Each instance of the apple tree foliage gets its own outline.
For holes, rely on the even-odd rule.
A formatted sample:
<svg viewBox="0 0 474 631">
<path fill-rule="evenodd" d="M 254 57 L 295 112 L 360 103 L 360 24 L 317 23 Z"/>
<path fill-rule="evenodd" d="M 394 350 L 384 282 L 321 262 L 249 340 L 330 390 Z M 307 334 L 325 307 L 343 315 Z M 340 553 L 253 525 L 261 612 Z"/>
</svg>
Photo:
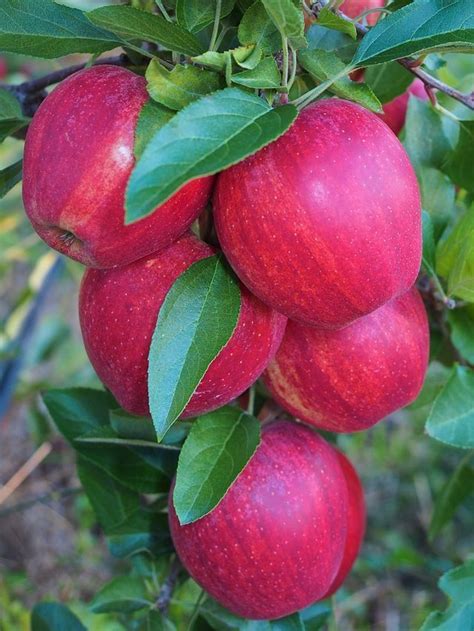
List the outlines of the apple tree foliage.
<svg viewBox="0 0 474 631">
<path fill-rule="evenodd" d="M 0 51 L 53 60 L 74 53 L 88 53 L 92 64 L 99 54 L 121 47 L 128 65 L 146 77 L 150 99 L 141 113 L 136 135 L 136 163 L 127 189 L 125 223 L 145 217 L 192 178 L 216 173 L 251 155 L 286 132 L 303 106 L 329 93 L 354 101 L 375 112 L 407 89 L 412 76 L 397 60 L 408 57 L 439 85 L 455 85 L 465 94 L 474 87 L 471 74 L 460 85 L 450 68 L 450 52 L 474 52 L 474 8 L 472 0 L 393 0 L 375 26 L 361 29 L 336 11 L 338 2 L 319 2 L 317 19 L 306 29 L 303 15 L 312 3 L 292 0 L 141 0 L 83 11 L 73 0 L 3 0 L 0 9 Z M 261 390 L 250 390 L 248 411 L 230 405 L 190 422 L 176 422 L 208 367 L 233 333 L 241 306 L 235 279 L 217 255 L 193 266 L 176 281 L 161 310 L 150 351 L 150 392 L 158 379 L 162 396 L 150 399 L 151 419 L 130 417 L 106 391 L 85 389 L 50 390 L 43 394 L 44 403 L 61 433 L 76 452 L 79 477 L 114 556 L 129 560 L 134 570 L 107 583 L 91 601 L 92 612 L 119 612 L 135 630 L 175 629 L 173 620 L 156 607 L 157 600 L 173 579 L 183 592 L 184 570 L 173 576 L 173 550 L 167 526 L 166 506 L 171 480 L 177 475 L 174 497 L 176 511 L 183 525 L 210 513 L 251 458 L 260 441 L 259 421 L 254 417 L 265 401 Z M 431 312 L 432 356 L 426 384 L 415 406 L 429 405 L 425 431 L 429 437 L 459 451 L 459 464 L 435 504 L 429 536 L 435 538 L 474 489 L 474 225 L 474 98 L 465 106 L 440 88 L 431 102 L 410 98 L 402 140 L 415 168 L 422 193 L 424 249 L 419 284 Z M 238 619 L 191 586 L 183 593 L 190 602 L 188 629 L 323 629 L 331 612 L 326 602 L 319 603 L 283 620 L 256 623 Z M 467 631 L 474 618 L 474 565 L 470 561 L 444 574 L 438 585 L 449 601 L 444 611 L 432 612 L 421 629 Z M 0 89 L 0 141 L 25 129 L 32 115 L 22 86 Z M 63 604 L 41 603 L 32 612 L 32 631 L 81 630 L 85 627 Z M 4 196 L 21 178 L 21 161 L 0 171 L 0 196 Z M 364 83 L 350 81 L 349 73 L 366 67 Z M 191 325 L 176 339 L 176 325 L 186 317 Z"/>
</svg>

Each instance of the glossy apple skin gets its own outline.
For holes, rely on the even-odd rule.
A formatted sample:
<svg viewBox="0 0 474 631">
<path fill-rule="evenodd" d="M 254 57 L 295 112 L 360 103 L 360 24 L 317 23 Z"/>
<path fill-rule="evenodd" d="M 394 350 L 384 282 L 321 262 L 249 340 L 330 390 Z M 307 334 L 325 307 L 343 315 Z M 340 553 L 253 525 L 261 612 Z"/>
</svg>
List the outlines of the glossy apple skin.
<svg viewBox="0 0 474 631">
<path fill-rule="evenodd" d="M 41 238 L 53 248 L 88 266 L 102 268 L 124 265 L 166 247 L 184 233 L 208 201 L 214 178 L 205 178 L 192 181 L 181 189 L 152 215 L 131 225 L 124 226 L 125 211 L 124 206 L 125 191 L 134 163 L 134 142 L 136 125 L 141 110 L 148 98 L 145 79 L 123 68 L 106 65 L 100 65 L 76 73 L 60 84 L 42 103 L 28 130 L 25 147 L 23 190 L 24 205 L 29 219 Z M 67 239 L 71 232 L 76 238 Z"/>
<path fill-rule="evenodd" d="M 290 321 L 278 353 L 264 374 L 264 381 L 278 403 L 295 416 L 321 429 L 336 432 L 352 432 L 367 429 L 388 415 L 413 401 L 421 389 L 426 371 L 429 352 L 429 329 L 426 311 L 418 291 L 414 289 L 387 303 L 377 310 L 343 329 L 331 331 L 313 328 Z"/>
<path fill-rule="evenodd" d="M 190 234 L 186 234 L 165 250 L 124 267 L 111 270 L 87 269 L 82 281 L 79 304 L 80 321 L 85 347 L 91 362 L 99 377 L 112 392 L 123 408 L 136 415 L 149 414 L 147 380 L 149 348 L 160 307 L 173 283 L 192 263 L 215 254 L 214 250 Z M 237 326 L 230 340 L 211 364 L 182 416 L 193 416 L 224 405 L 242 393 L 257 379 L 274 355 L 281 341 L 286 323 L 286 318 L 267 307 L 242 287 L 242 304 Z"/>
<path fill-rule="evenodd" d="M 322 598 L 332 583 L 340 566 L 346 539 L 348 506 L 346 481 L 333 448 L 314 432 L 300 424 L 279 421 L 263 426 L 262 440 L 253 457 L 217 507 L 209 514 L 197 521 L 182 527 L 179 523 L 170 496 L 169 515 L 172 538 L 177 552 L 185 567 L 200 586 L 225 607 L 236 614 L 251 619 L 273 619 L 288 615 Z"/>
<path fill-rule="evenodd" d="M 269 305 L 291 318 L 311 325 L 328 328 L 342 327 L 376 309 L 394 296 L 406 291 L 415 281 L 421 261 L 421 213 L 419 189 L 414 171 L 400 142 L 375 115 L 355 104 L 338 99 L 326 99 L 309 106 L 299 116 L 287 133 L 251 157 L 218 175 L 214 201 L 214 215 L 220 244 L 236 273 L 252 292 Z"/>
<path fill-rule="evenodd" d="M 405 122 L 409 99 L 412 95 L 421 100 L 429 100 L 423 82 L 419 79 L 415 79 L 415 80 L 404 93 L 398 96 L 391 101 L 383 105 L 383 109 L 384 113 L 378 115 L 392 130 L 396 134 L 398 135 L 404 126 Z"/>
<path fill-rule="evenodd" d="M 384 7 L 385 3 L 385 0 L 345 0 L 340 7 L 340 10 L 349 17 L 355 18 L 362 14 L 365 10 Z M 379 13 L 368 14 L 366 18 L 368 25 L 373 26 L 379 18 Z"/>
<path fill-rule="evenodd" d="M 358 475 L 352 464 L 346 456 L 338 450 L 335 450 L 341 469 L 345 477 L 348 491 L 348 527 L 347 534 L 342 561 L 337 575 L 328 591 L 323 598 L 331 597 L 341 586 L 347 577 L 353 566 L 358 556 L 364 537 L 366 525 L 366 508 L 363 488 Z"/>
</svg>

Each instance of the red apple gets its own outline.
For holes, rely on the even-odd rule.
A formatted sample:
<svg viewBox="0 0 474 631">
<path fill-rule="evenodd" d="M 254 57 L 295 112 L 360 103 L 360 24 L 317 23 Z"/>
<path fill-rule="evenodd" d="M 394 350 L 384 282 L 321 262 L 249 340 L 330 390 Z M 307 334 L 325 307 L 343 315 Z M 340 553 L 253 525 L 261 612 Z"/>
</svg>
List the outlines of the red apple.
<svg viewBox="0 0 474 631">
<path fill-rule="evenodd" d="M 355 18 L 362 14 L 365 10 L 384 7 L 385 3 L 385 0 L 345 0 L 340 7 L 340 10 L 349 17 Z M 376 23 L 381 13 L 373 13 L 368 15 L 367 16 L 367 23 L 372 26 Z"/>
<path fill-rule="evenodd" d="M 405 123 L 406 114 L 408 106 L 408 102 L 411 95 L 412 95 L 421 100 L 426 100 L 429 98 L 424 87 L 423 83 L 420 79 L 416 79 L 405 92 L 389 102 L 383 105 L 383 109 L 384 113 L 378 115 L 392 130 L 396 134 L 398 135 Z"/>
<path fill-rule="evenodd" d="M 335 452 L 322 438 L 308 428 L 298 424 L 280 421 L 263 426 L 262 440 L 253 457 L 219 504 L 211 513 L 188 525 L 180 525 L 170 497 L 169 509 L 171 533 L 176 550 L 185 567 L 200 586 L 219 602 L 235 614 L 252 619 L 273 619 L 288 615 L 317 601 L 327 593 L 340 567 L 346 540 L 348 508 L 347 484 Z"/>
<path fill-rule="evenodd" d="M 278 353 L 264 374 L 264 381 L 278 403 L 297 417 L 321 429 L 338 432 L 351 432 L 367 429 L 391 413 L 413 401 L 421 390 L 427 366 L 429 350 L 429 330 L 426 312 L 418 291 L 414 289 L 387 303 L 377 310 L 343 329 L 331 331 L 313 328 L 290 321 Z"/>
<path fill-rule="evenodd" d="M 216 226 L 221 246 L 237 274 L 252 292 L 269 305 L 293 319 L 320 327 L 335 328 L 343 326 L 372 311 L 409 288 L 415 281 L 421 261 L 421 213 L 419 189 L 414 171 L 400 142 L 375 115 L 356 104 L 334 98 L 319 101 L 303 110 L 289 131 L 277 140 L 246 160 L 226 170 L 218 176 L 214 205 Z"/>
<path fill-rule="evenodd" d="M 0 80 L 5 79 L 8 73 L 8 68 L 7 63 L 4 57 L 0 56 Z"/>
<path fill-rule="evenodd" d="M 186 234 L 165 250 L 124 267 L 111 270 L 87 269 L 82 282 L 79 306 L 81 328 L 87 353 L 99 377 L 126 410 L 137 415 L 149 414 L 147 379 L 149 348 L 161 305 L 173 283 L 191 264 L 213 254 L 214 250 L 190 234 Z M 274 355 L 281 341 L 287 318 L 273 311 L 242 287 L 242 305 L 237 327 L 228 343 L 211 364 L 186 408 L 184 416 L 193 416 L 224 405 L 242 393 L 257 379 Z"/>
<path fill-rule="evenodd" d="M 23 191 L 25 209 L 36 231 L 53 248 L 88 266 L 106 268 L 127 264 L 167 246 L 184 233 L 208 201 L 214 178 L 204 178 L 192 181 L 181 189 L 152 215 L 131 225 L 125 226 L 124 194 L 135 161 L 134 154 L 135 129 L 140 112 L 148 97 L 145 78 L 119 67 L 100 65 L 76 73 L 60 84 L 43 102 L 29 127 L 25 147 Z"/>
<path fill-rule="evenodd" d="M 351 570 L 357 558 L 364 538 L 366 521 L 366 509 L 363 488 L 357 473 L 349 460 L 344 454 L 335 449 L 339 462 L 340 466 L 344 474 L 348 490 L 348 528 L 343 557 L 339 571 L 330 588 L 323 598 L 327 598 L 333 595 L 343 583 Z"/>
</svg>

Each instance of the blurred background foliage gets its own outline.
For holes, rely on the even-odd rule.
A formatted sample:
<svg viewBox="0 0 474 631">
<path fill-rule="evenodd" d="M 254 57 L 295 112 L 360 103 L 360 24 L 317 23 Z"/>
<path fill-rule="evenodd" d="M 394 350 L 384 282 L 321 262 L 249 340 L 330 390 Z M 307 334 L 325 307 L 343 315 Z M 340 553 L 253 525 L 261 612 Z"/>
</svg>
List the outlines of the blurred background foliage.
<svg viewBox="0 0 474 631">
<path fill-rule="evenodd" d="M 0 507 L 0 631 L 22 631 L 29 628 L 29 611 L 37 601 L 48 599 L 66 602 L 90 630 L 118 631 L 126 628 L 116 616 L 91 614 L 86 605 L 106 580 L 124 570 L 124 562 L 111 558 L 87 500 L 81 493 L 76 475 L 72 451 L 55 432 L 39 399 L 39 391 L 50 387 L 99 385 L 81 343 L 76 308 L 78 287 L 82 271 L 80 264 L 60 259 L 43 244 L 30 227 L 22 208 L 20 183 L 0 202 L 0 410 L 0 482 L 5 483 L 45 441 L 53 447 L 49 455 Z M 457 509 L 452 520 L 429 536 L 435 501 L 461 461 L 462 453 L 430 438 L 423 431 L 433 393 L 446 378 L 447 369 L 443 365 L 443 344 L 433 344 L 433 355 L 438 360 L 431 366 L 424 393 L 414 405 L 361 434 L 339 436 L 337 441 L 359 470 L 366 492 L 369 519 L 365 545 L 353 572 L 335 598 L 332 629 L 365 631 L 372 628 L 390 631 L 418 629 L 431 611 L 446 608 L 446 599 L 436 586 L 439 575 L 466 560 L 472 550 L 473 495 Z M 424 207 L 444 225 L 453 221 L 458 212 L 452 183 L 443 175 L 437 176 L 421 161 L 417 168 L 424 196 Z M 450 54 L 441 59 L 431 55 L 430 62 L 442 80 L 467 92 L 474 88 L 474 64 L 471 56 Z M 79 56 L 48 63 L 10 55 L 5 57 L 9 83 L 17 83 L 84 59 Z M 186 630 L 198 589 L 189 580 L 174 593 L 171 610 L 178 629 Z M 428 139 L 413 107 L 408 116 L 407 142 L 411 156 L 426 150 Z M 0 147 L 0 168 L 4 168 L 21 158 L 22 141 L 9 138 Z M 474 117 L 461 104 L 441 96 L 440 103 L 462 119 Z M 84 9 L 113 3 L 95 0 L 67 1 L 63 3 Z M 449 139 L 449 118 L 445 117 L 442 122 Z M 155 567 L 152 571 L 161 573 L 167 568 Z M 430 105 L 417 103 L 419 110 Z"/>
</svg>

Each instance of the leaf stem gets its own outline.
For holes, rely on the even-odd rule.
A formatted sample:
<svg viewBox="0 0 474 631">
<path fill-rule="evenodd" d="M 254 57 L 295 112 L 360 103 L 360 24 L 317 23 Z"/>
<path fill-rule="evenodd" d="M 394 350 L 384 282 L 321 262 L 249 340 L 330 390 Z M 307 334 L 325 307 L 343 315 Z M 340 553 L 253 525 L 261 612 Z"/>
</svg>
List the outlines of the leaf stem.
<svg viewBox="0 0 474 631">
<path fill-rule="evenodd" d="M 338 80 L 349 74 L 353 70 L 353 66 L 346 66 L 341 72 L 320 84 L 311 90 L 307 92 L 300 97 L 291 102 L 296 106 L 301 110 L 314 100 L 325 91 Z"/>
<path fill-rule="evenodd" d="M 193 627 L 195 621 L 199 613 L 203 599 L 205 595 L 205 591 L 201 590 L 200 594 L 195 604 L 187 627 L 187 631 L 191 631 Z"/>
<path fill-rule="evenodd" d="M 216 8 L 213 28 L 209 49 L 210 51 L 214 51 L 218 35 L 218 32 L 220 21 L 221 16 L 222 0 L 217 0 L 216 4 Z"/>
<path fill-rule="evenodd" d="M 281 86 L 286 90 L 288 85 L 289 67 L 289 58 L 288 41 L 287 37 L 282 34 L 282 52 L 283 56 L 282 75 L 282 81 Z"/>
<path fill-rule="evenodd" d="M 297 67 L 298 66 L 297 61 L 297 54 L 296 50 L 292 47 L 290 45 L 291 55 L 291 74 L 289 79 L 287 88 L 289 93 L 291 87 L 292 87 L 296 77 Z"/>
<path fill-rule="evenodd" d="M 249 397 L 248 401 L 247 410 L 248 413 L 253 415 L 254 413 L 255 401 L 256 389 L 255 384 L 250 387 L 250 388 L 248 392 L 249 393 Z"/>
<path fill-rule="evenodd" d="M 161 12 L 163 16 L 168 22 L 172 22 L 172 20 L 166 9 L 163 4 L 162 0 L 155 0 L 155 2 Z"/>
</svg>

